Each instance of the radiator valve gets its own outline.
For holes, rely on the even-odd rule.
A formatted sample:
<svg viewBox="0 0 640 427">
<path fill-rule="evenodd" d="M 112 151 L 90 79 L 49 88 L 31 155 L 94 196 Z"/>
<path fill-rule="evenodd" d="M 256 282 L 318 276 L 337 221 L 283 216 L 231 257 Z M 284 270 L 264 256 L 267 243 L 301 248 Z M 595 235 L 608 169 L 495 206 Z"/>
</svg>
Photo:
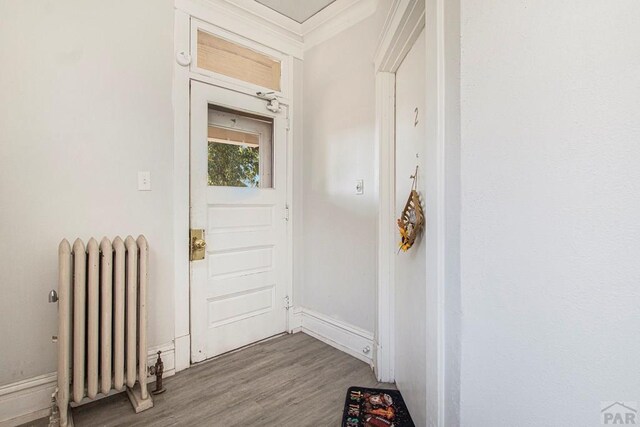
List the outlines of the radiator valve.
<svg viewBox="0 0 640 427">
<path fill-rule="evenodd" d="M 163 362 L 161 358 L 161 351 L 157 351 L 158 357 L 156 362 L 153 368 L 153 372 L 156 377 L 156 383 L 155 390 L 152 391 L 152 394 L 156 395 L 164 392 L 167 390 L 163 386 L 163 380 L 162 375 L 163 377 L 164 366 Z"/>
</svg>

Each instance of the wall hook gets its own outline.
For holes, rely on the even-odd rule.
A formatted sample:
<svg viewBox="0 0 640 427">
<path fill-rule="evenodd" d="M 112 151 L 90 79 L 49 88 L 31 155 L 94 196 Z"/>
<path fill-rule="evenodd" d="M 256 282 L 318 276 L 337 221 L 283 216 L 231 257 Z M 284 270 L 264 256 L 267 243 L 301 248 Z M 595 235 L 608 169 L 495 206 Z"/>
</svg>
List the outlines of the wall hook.
<svg viewBox="0 0 640 427">
<path fill-rule="evenodd" d="M 417 164 L 414 172 L 414 174 L 410 175 L 410 179 L 416 179 L 418 171 L 419 166 Z"/>
<path fill-rule="evenodd" d="M 417 164 L 413 175 L 410 176 L 410 179 L 413 179 L 413 181 L 411 189 L 413 190 L 417 190 L 417 182 L 418 170 L 419 166 Z"/>
</svg>

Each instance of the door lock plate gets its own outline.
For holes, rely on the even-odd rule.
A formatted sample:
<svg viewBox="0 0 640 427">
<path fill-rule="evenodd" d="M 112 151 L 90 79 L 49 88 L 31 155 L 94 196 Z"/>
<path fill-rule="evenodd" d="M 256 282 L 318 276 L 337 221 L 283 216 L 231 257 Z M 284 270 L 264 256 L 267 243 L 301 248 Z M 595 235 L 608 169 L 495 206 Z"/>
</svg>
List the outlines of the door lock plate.
<svg viewBox="0 0 640 427">
<path fill-rule="evenodd" d="M 190 229 L 190 261 L 202 260 L 205 258 L 206 250 L 206 242 L 204 238 L 204 229 Z"/>
</svg>

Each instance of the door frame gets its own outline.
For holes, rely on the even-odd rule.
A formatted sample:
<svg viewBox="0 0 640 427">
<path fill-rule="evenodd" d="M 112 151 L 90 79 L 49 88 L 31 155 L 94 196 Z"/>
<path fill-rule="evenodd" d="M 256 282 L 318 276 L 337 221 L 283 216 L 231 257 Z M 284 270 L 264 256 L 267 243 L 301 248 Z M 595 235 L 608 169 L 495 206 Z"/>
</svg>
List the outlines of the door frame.
<svg viewBox="0 0 640 427">
<path fill-rule="evenodd" d="M 389 13 L 375 57 L 376 78 L 375 82 L 376 98 L 376 144 L 378 164 L 379 202 L 378 229 L 377 320 L 376 328 L 375 359 L 376 375 L 379 381 L 390 382 L 395 381 L 394 364 L 394 325 L 395 251 L 397 236 L 395 204 L 395 93 L 396 71 L 420 34 L 425 25 L 425 15 L 424 2 L 417 0 L 395 1 Z"/>
<path fill-rule="evenodd" d="M 451 344 L 444 336 L 459 340 L 459 322 L 457 327 L 447 318 L 449 331 L 445 331 L 445 315 L 457 306 L 459 315 L 459 301 L 450 303 L 445 298 L 445 279 L 448 288 L 459 290 L 459 273 L 456 284 L 446 276 L 448 268 L 459 269 L 459 250 L 455 246 L 455 239 L 459 240 L 459 118 L 459 26 L 451 29 L 450 24 L 460 17 L 459 6 L 447 5 L 447 0 L 395 0 L 391 6 L 375 56 L 376 126 L 376 142 L 379 192 L 377 310 L 374 360 L 376 375 L 379 381 L 394 381 L 394 348 L 395 260 L 397 235 L 395 201 L 395 72 L 424 28 L 426 39 L 426 85 L 427 89 L 425 137 L 428 147 L 427 151 L 425 179 L 432 194 L 425 194 L 428 229 L 424 235 L 427 245 L 427 301 L 425 301 L 428 318 L 426 343 L 427 347 L 427 388 L 426 409 L 429 424 L 445 427 L 445 421 L 454 423 L 459 411 L 455 402 L 459 400 L 459 345 Z M 457 221 L 446 218 L 447 204 L 453 210 L 457 207 Z M 447 158 L 458 148 L 457 166 Z M 457 250 L 457 260 L 444 257 Z M 451 90 L 457 81 L 458 91 Z M 452 76 L 447 76 L 445 71 L 453 71 Z M 448 353 L 445 361 L 445 343 Z M 458 231 L 449 231 L 458 226 Z M 449 404 L 445 405 L 445 395 Z M 458 41 L 454 40 L 457 31 Z"/>
<path fill-rule="evenodd" d="M 175 55 L 172 98 L 174 107 L 174 119 L 173 206 L 174 220 L 173 225 L 174 247 L 174 345 L 175 372 L 191 367 L 190 288 L 189 232 L 190 222 L 190 88 L 192 80 L 255 96 L 255 90 L 211 76 L 207 76 L 193 72 L 190 68 L 191 36 L 191 18 L 206 22 L 209 15 L 202 10 L 196 8 L 197 16 L 193 11 L 176 8 L 174 15 L 174 49 Z M 293 55 L 283 52 L 282 63 L 289 77 L 282 91 L 284 96 L 279 98 L 280 103 L 288 107 L 287 136 L 287 153 L 286 202 L 289 207 L 289 219 L 287 223 L 286 252 L 286 290 L 293 301 L 293 228 L 295 205 L 293 194 L 293 129 L 291 124 L 295 113 L 293 102 Z M 291 307 L 287 313 L 287 331 L 291 332 L 294 325 L 294 311 Z M 255 49 L 255 41 L 237 36 L 237 42 L 247 41 Z M 235 24 L 232 19 L 230 23 Z"/>
</svg>

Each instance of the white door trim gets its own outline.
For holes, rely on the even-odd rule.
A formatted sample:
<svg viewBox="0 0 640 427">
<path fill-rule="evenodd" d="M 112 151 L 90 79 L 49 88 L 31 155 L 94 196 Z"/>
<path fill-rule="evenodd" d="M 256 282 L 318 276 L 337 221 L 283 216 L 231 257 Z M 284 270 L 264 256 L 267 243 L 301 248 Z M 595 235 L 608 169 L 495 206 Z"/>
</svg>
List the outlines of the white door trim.
<svg viewBox="0 0 640 427">
<path fill-rule="evenodd" d="M 191 18 L 205 19 L 204 8 L 195 8 L 189 11 L 177 8 L 174 13 L 174 73 L 172 94 L 174 110 L 174 118 L 173 207 L 174 215 L 173 224 L 174 246 L 174 318 L 175 372 L 191 367 L 190 304 L 190 263 L 189 258 L 190 196 L 189 189 L 190 175 L 190 81 L 196 80 L 244 93 L 236 87 L 229 87 L 223 82 L 202 76 L 191 71 L 189 65 L 180 65 L 177 59 L 183 60 L 182 52 L 190 52 Z M 281 104 L 288 106 L 289 120 L 289 129 L 287 133 L 287 203 L 289 207 L 289 220 L 287 224 L 287 292 L 293 302 L 293 229 L 294 214 L 293 204 L 299 202 L 292 192 L 293 179 L 292 175 L 293 159 L 292 118 L 295 114 L 295 106 L 291 99 L 281 99 Z M 293 83 L 293 55 L 289 54 L 285 66 L 290 77 L 286 89 L 287 93 L 292 93 Z M 288 310 L 288 330 L 294 326 L 293 310 Z M 247 36 L 259 35 L 261 40 L 265 32 L 261 29 L 256 29 Z M 179 0 L 178 4 L 193 4 L 188 0 Z"/>
<path fill-rule="evenodd" d="M 190 157 L 189 143 L 190 127 L 190 76 L 188 64 L 183 66 L 176 61 L 174 65 L 173 97 L 174 115 L 174 170 L 173 176 L 174 184 L 173 188 L 174 198 L 174 278 L 175 366 L 176 372 L 186 369 L 190 366 L 191 349 L 190 334 L 190 284 L 189 233 L 190 219 L 189 215 Z M 174 18 L 174 44 L 175 52 L 189 52 L 190 42 L 190 15 L 176 8 Z"/>
<path fill-rule="evenodd" d="M 394 334 L 393 330 L 394 308 L 394 257 L 396 236 L 394 207 L 395 203 L 395 145 L 394 136 L 395 72 L 425 25 L 425 2 L 429 13 L 426 36 L 428 40 L 426 53 L 428 66 L 426 71 L 427 87 L 430 95 L 427 99 L 427 111 L 433 112 L 426 125 L 425 140 L 433 142 L 434 151 L 428 152 L 426 180 L 434 180 L 430 187 L 435 188 L 435 194 L 427 194 L 427 219 L 430 223 L 430 234 L 426 236 L 428 248 L 427 253 L 427 294 L 426 309 L 428 314 L 427 335 L 427 379 L 427 399 L 425 403 L 430 425 L 444 426 L 445 420 L 444 382 L 445 378 L 444 348 L 445 344 L 444 316 L 445 312 L 444 288 L 445 278 L 445 125 L 445 87 L 444 4 L 442 0 L 421 1 L 415 0 L 396 0 L 392 6 L 376 56 L 377 131 L 378 135 L 380 205 L 379 210 L 378 315 L 376 350 L 377 372 L 379 380 L 394 380 Z"/>
<path fill-rule="evenodd" d="M 393 249 L 396 238 L 395 231 L 395 155 L 395 73 L 379 70 L 376 74 L 376 147 L 378 162 L 379 211 L 378 218 L 378 238 L 377 309 L 374 351 L 374 370 L 379 381 L 392 383 L 395 379 L 394 366 L 395 357 L 394 352 L 394 290 L 395 286 L 394 279 L 394 255 Z"/>
<path fill-rule="evenodd" d="M 379 205 L 378 232 L 378 275 L 377 298 L 377 317 L 375 351 L 375 370 L 379 381 L 391 382 L 395 380 L 394 369 L 394 266 L 396 233 L 395 212 L 395 72 L 424 27 L 425 19 L 424 2 L 417 0 L 396 0 L 391 7 L 375 57 L 376 71 L 376 139 L 378 163 Z"/>
</svg>

